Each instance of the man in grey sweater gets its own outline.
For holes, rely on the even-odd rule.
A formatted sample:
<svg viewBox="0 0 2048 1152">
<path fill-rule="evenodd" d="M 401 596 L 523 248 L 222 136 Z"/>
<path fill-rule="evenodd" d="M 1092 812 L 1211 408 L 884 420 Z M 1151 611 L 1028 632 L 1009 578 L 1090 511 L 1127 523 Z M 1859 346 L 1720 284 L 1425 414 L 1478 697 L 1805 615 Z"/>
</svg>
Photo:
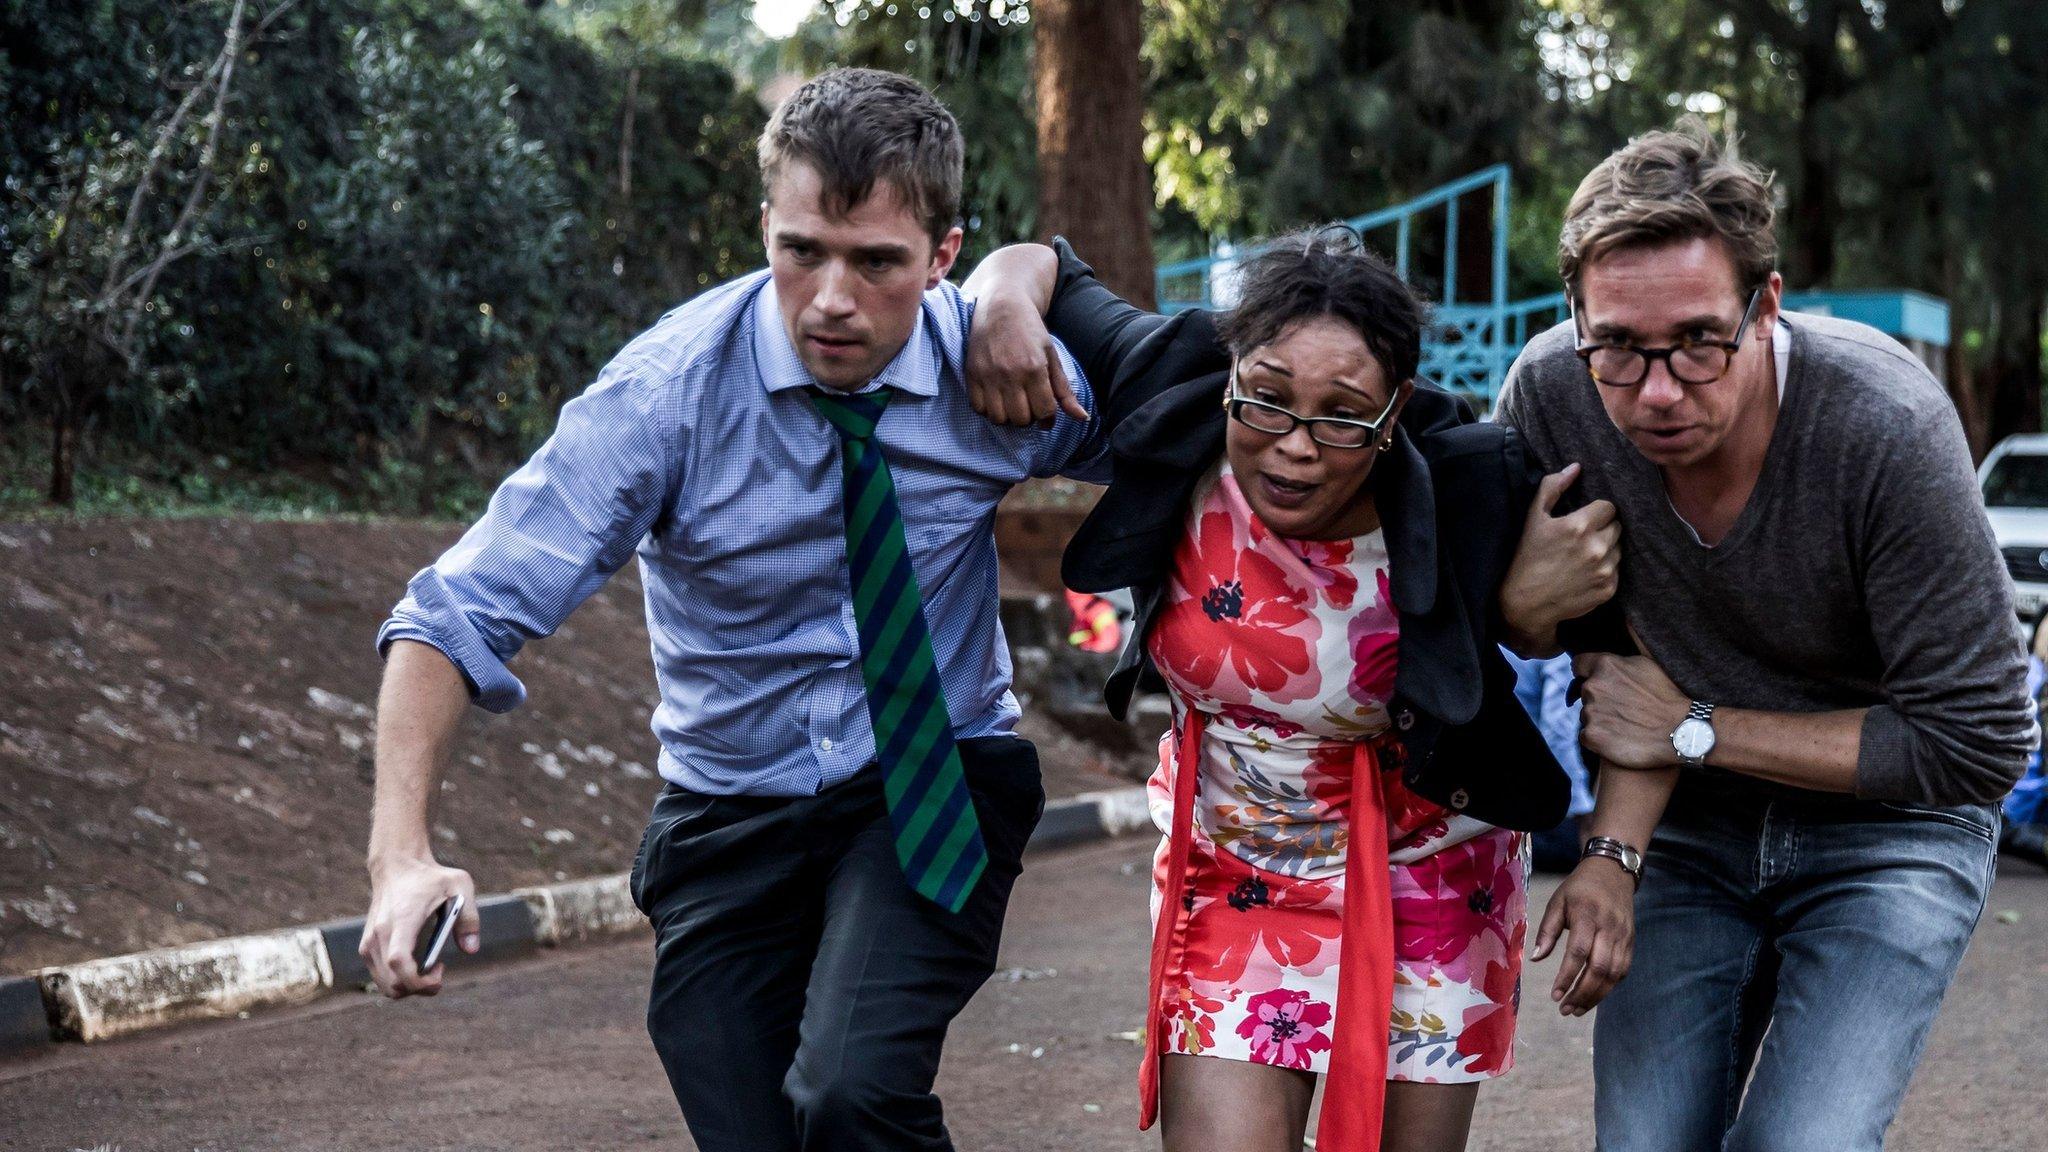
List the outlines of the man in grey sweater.
<svg viewBox="0 0 2048 1152">
<path fill-rule="evenodd" d="M 1636 139 L 1588 175 L 1569 205 L 1559 252 L 1574 318 L 1532 341 L 1513 367 L 1496 415 L 1520 430 L 1546 469 L 1582 465 L 1581 497 L 1614 502 L 1623 531 L 1618 603 L 1642 655 L 1581 654 L 1584 747 L 1608 770 L 1603 782 L 1647 797 L 1636 809 L 1648 853 L 1619 835 L 1595 844 L 1558 897 L 1564 907 L 1621 868 L 1639 872 L 1632 972 L 1598 1011 L 1595 1034 L 1598 1141 L 1600 1149 L 1879 1149 L 1987 896 L 1995 857 L 1997 801 L 2020 774 L 2034 737 L 2009 585 L 1982 508 L 1959 419 L 1938 382 L 1897 342 L 1862 324 L 1781 311 L 1768 177 L 1728 155 L 1697 125 Z"/>
</svg>

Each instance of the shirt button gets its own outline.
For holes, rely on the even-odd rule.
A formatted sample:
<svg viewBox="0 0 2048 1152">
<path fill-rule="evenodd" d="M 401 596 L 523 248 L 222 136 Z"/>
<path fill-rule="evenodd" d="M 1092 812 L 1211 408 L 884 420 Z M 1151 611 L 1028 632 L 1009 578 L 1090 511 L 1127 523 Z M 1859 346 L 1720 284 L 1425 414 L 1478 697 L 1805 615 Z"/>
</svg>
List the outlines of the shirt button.
<svg viewBox="0 0 2048 1152">
<path fill-rule="evenodd" d="M 834 743 L 829 737 L 820 741 L 820 749 L 825 752 L 832 752 Z"/>
<path fill-rule="evenodd" d="M 1396 715 L 1395 722 L 1397 728 L 1402 731 L 1407 731 L 1412 729 L 1416 719 L 1412 711 L 1404 708 Z"/>
<path fill-rule="evenodd" d="M 1469 794 L 1462 788 L 1457 790 L 1450 796 L 1449 801 L 1452 809 L 1461 811 L 1469 805 Z"/>
</svg>

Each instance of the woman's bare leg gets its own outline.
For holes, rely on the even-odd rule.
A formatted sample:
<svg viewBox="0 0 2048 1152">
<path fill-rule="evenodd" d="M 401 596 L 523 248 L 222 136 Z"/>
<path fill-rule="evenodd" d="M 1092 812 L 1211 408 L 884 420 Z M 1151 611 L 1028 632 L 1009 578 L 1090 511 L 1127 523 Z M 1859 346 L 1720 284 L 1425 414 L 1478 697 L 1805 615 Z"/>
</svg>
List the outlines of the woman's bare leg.
<svg viewBox="0 0 2048 1152">
<path fill-rule="evenodd" d="M 1308 1072 L 1215 1057 L 1168 1054 L 1162 1058 L 1160 1112 L 1164 1152 L 1301 1152 L 1316 1077 Z"/>
<path fill-rule="evenodd" d="M 1480 1083 L 1429 1084 L 1390 1080 L 1386 1086 L 1381 1152 L 1461 1152 L 1465 1149 Z"/>
</svg>

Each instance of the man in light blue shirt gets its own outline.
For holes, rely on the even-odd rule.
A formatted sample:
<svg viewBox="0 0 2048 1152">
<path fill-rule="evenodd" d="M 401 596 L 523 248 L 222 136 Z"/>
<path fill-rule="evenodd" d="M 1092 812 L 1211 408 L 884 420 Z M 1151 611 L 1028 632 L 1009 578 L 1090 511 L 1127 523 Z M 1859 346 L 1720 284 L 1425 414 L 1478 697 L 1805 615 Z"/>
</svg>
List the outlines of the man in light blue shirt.
<svg viewBox="0 0 2048 1152">
<path fill-rule="evenodd" d="M 548 635 L 635 552 L 641 564 L 660 705 L 653 720 L 665 782 L 633 871 L 633 896 L 658 933 L 648 1026 L 699 1149 L 950 1149 L 933 1083 L 946 1026 L 993 969 L 1004 906 L 1044 799 L 1032 745 L 1012 734 L 1018 711 L 998 615 L 993 523 L 997 502 L 1023 478 L 1061 473 L 1099 479 L 1107 442 L 1092 391 L 1070 360 L 1064 411 L 1039 428 L 1000 428 L 975 413 L 962 374 L 971 305 L 944 279 L 957 254 L 962 145 L 955 120 L 915 82 L 886 73 L 836 69 L 808 83 L 777 111 L 761 141 L 768 268 L 691 300 L 630 344 L 562 414 L 555 435 L 496 492 L 483 518 L 435 564 L 419 573 L 377 639 L 388 660 L 379 713 L 376 798 L 369 857 L 374 889 L 362 950 L 379 986 L 392 996 L 438 991 L 440 971 L 418 973 L 408 952 L 420 925 L 449 894 L 476 900 L 470 876 L 433 860 L 425 817 L 466 703 L 505 712 L 525 699 L 509 662 L 527 640 Z M 458 946 L 475 949 L 474 911 L 457 926 Z"/>
</svg>

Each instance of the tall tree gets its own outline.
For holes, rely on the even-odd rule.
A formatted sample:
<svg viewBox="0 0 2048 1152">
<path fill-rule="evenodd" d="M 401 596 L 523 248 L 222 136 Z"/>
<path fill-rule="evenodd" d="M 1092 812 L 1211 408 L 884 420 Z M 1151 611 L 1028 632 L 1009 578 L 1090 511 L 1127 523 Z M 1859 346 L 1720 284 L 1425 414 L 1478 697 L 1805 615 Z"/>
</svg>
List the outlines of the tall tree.
<svg viewBox="0 0 2048 1152">
<path fill-rule="evenodd" d="M 1989 441 L 2014 433 L 2042 430 L 2044 313 L 2048 311 L 2048 176 L 2048 61 L 2039 48 L 2048 31 L 2048 7 L 2031 0 L 1977 0 L 1956 12 L 1944 48 L 1946 86 L 1932 98 L 1951 112 L 1951 165 L 1962 178 L 1948 201 L 1970 261 L 1964 283 L 1975 348 L 1968 382 L 1989 422 Z"/>
<path fill-rule="evenodd" d="M 1039 183 L 1039 233 L 1066 235 L 1086 257 L 1106 284 L 1130 301 L 1150 309 L 1155 303 L 1151 214 L 1152 188 L 1144 153 L 1144 90 L 1141 60 L 1141 5 L 1139 0 L 1038 0 L 1033 4 Z"/>
<path fill-rule="evenodd" d="M 219 184 L 235 178 L 239 148 L 231 118 L 238 67 L 288 0 L 258 19 L 246 0 L 233 0 L 212 50 L 187 56 L 175 47 L 159 55 L 130 28 L 117 33 L 110 13 L 94 11 L 54 29 L 50 20 L 36 33 L 58 44 L 85 32 L 119 36 L 116 59 L 147 74 L 138 103 L 146 110 L 140 121 L 124 120 L 111 100 L 95 108 L 89 91 L 75 90 L 48 99 L 48 111 L 73 121 L 77 141 L 49 140 L 47 168 L 8 176 L 6 185 L 28 209 L 7 227 L 25 241 L 9 253 L 4 306 L 17 330 L 7 336 L 5 349 L 30 364 L 31 382 L 48 396 L 52 430 L 47 498 L 60 506 L 73 504 L 76 439 L 81 426 L 123 388 L 150 389 L 156 343 L 187 315 L 173 317 L 165 273 L 184 261 L 256 242 L 218 235 Z M 173 30 L 189 45 L 193 27 Z M 30 59 L 40 44 L 23 35 Z"/>
</svg>

